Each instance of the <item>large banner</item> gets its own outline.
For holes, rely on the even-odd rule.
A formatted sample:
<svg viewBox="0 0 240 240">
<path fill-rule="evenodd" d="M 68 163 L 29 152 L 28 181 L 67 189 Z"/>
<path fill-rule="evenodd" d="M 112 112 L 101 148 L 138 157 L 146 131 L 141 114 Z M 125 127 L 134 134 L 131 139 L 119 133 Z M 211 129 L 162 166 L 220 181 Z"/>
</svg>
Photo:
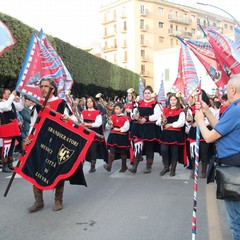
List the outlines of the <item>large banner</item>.
<svg viewBox="0 0 240 240">
<path fill-rule="evenodd" d="M 66 179 L 73 175 L 83 160 L 95 136 L 95 132 L 93 131 L 85 133 L 83 126 L 75 127 L 73 125 L 73 121 L 65 122 L 61 120 L 61 114 L 57 113 L 53 115 L 50 108 L 47 107 L 39 113 L 40 121 L 34 125 L 34 133 L 28 137 L 33 141 L 25 147 L 26 154 L 20 157 L 21 162 L 18 168 L 15 168 L 15 172 L 19 174 L 38 188 L 44 190 L 49 190 L 54 188 L 60 180 Z"/>
</svg>

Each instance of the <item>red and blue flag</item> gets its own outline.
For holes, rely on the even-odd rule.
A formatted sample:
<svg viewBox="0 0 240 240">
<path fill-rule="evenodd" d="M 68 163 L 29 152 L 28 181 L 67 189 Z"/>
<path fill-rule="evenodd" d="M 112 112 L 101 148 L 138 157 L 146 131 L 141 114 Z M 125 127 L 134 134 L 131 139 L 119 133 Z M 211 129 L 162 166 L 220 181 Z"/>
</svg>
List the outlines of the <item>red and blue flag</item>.
<svg viewBox="0 0 240 240">
<path fill-rule="evenodd" d="M 11 48 L 15 45 L 16 41 L 13 36 L 11 32 L 5 24 L 0 20 L 0 56 L 6 51 Z"/>
</svg>

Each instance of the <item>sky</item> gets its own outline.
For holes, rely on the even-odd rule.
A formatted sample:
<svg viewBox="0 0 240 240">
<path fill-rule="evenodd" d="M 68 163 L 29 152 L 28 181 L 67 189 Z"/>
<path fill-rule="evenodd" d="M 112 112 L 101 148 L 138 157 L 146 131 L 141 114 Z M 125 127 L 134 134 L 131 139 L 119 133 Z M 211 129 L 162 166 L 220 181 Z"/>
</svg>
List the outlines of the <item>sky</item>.
<svg viewBox="0 0 240 240">
<path fill-rule="evenodd" d="M 7 14 L 38 30 L 43 29 L 45 33 L 61 39 L 75 46 L 82 47 L 89 47 L 95 42 L 100 42 L 100 19 L 99 12 L 100 6 L 112 1 L 114 0 L 40 0 L 0 0 L 0 12 Z M 240 20 L 240 8 L 236 0 L 199 0 L 199 2 L 210 4 L 227 11 L 237 19 Z M 196 5 L 196 0 L 173 0 L 173 2 L 183 4 L 189 3 L 193 6 L 195 3 L 195 7 L 201 8 L 207 11 L 213 11 L 218 14 L 224 14 L 224 12 L 212 7 Z"/>
</svg>

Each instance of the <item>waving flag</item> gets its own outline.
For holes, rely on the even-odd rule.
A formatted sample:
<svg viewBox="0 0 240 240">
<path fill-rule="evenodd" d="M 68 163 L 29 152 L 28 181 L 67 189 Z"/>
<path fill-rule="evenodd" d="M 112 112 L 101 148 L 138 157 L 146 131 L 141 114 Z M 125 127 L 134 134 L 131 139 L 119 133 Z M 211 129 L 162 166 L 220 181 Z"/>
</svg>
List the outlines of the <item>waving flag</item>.
<svg viewBox="0 0 240 240">
<path fill-rule="evenodd" d="M 203 29 L 207 37 L 209 42 L 213 49 L 215 54 L 223 67 L 223 68 L 227 68 L 232 74 L 236 74 L 240 73 L 240 63 L 234 58 L 234 54 L 228 40 L 221 34 L 213 29 L 203 27 Z"/>
<path fill-rule="evenodd" d="M 63 99 L 68 100 L 68 98 L 66 98 L 66 94 L 68 91 L 69 93 L 71 89 L 73 84 L 73 80 L 68 70 L 62 60 L 53 47 L 47 37 L 43 32 L 42 28 L 39 34 L 39 37 L 43 44 L 47 49 L 54 59 L 57 64 L 62 69 L 63 73 L 63 78 L 60 78 L 60 81 L 58 85 L 58 96 Z"/>
<path fill-rule="evenodd" d="M 13 47 L 16 42 L 16 41 L 13 36 L 11 32 L 5 24 L 0 20 L 0 56 L 6 51 L 11 48 Z"/>
<path fill-rule="evenodd" d="M 194 65 L 187 46 L 182 41 L 181 43 L 181 47 L 179 57 L 178 75 L 173 85 L 173 89 L 178 92 L 179 91 L 181 92 L 183 97 L 188 99 L 196 89 L 198 86 L 199 82 L 195 67 Z"/>
<path fill-rule="evenodd" d="M 216 57 L 214 52 L 211 46 L 208 42 L 204 42 L 193 40 L 184 40 L 183 38 L 179 38 L 179 40 L 185 43 L 188 47 L 195 55 L 198 59 L 203 65 L 210 76 L 214 82 L 220 90 L 224 90 L 226 89 L 226 85 L 230 77 L 229 77 L 221 66 L 221 65 Z"/>
<path fill-rule="evenodd" d="M 144 98 L 143 92 L 144 90 L 144 86 L 141 76 L 139 78 L 139 100 L 143 100 Z"/>
<path fill-rule="evenodd" d="M 50 53 L 46 47 L 42 43 L 38 37 L 33 32 L 28 49 L 18 80 L 16 88 L 19 91 L 32 96 L 40 100 L 41 96 L 39 87 L 39 83 L 42 78 L 52 78 L 58 86 L 66 74 L 61 66 Z"/>
<path fill-rule="evenodd" d="M 160 86 L 157 98 L 158 101 L 162 103 L 161 104 L 162 106 L 166 106 L 166 101 L 165 92 L 164 85 L 163 76 L 162 74 L 162 78 L 160 82 Z"/>
</svg>

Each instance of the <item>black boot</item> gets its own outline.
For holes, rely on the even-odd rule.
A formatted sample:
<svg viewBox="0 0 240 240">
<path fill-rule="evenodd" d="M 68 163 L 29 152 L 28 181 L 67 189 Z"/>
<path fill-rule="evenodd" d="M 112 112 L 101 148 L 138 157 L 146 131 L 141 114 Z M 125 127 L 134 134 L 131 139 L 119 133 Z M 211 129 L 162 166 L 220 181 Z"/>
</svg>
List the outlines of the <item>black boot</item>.
<svg viewBox="0 0 240 240">
<path fill-rule="evenodd" d="M 150 173 L 151 173 L 152 168 L 153 160 L 148 160 L 147 159 L 146 168 L 143 173 L 147 174 Z"/>
<path fill-rule="evenodd" d="M 164 169 L 160 172 L 160 176 L 166 175 L 164 174 L 168 172 L 169 172 L 169 161 L 167 160 L 163 160 Z"/>
<path fill-rule="evenodd" d="M 202 171 L 200 177 L 201 178 L 206 178 L 207 167 L 207 163 L 203 162 L 202 163 Z"/>
<path fill-rule="evenodd" d="M 8 167 L 8 163 L 6 158 L 5 158 L 3 159 L 2 160 L 2 172 L 8 173 L 12 173 L 13 171 Z"/>
<path fill-rule="evenodd" d="M 96 171 L 95 164 L 96 166 L 96 161 L 94 160 L 91 161 L 91 166 L 89 172 L 90 173 L 92 173 Z"/>
<path fill-rule="evenodd" d="M 127 157 L 123 156 L 125 157 L 122 156 L 121 158 L 122 162 L 122 165 L 120 170 L 119 171 L 120 173 L 125 172 L 126 172 L 128 168 L 126 163 L 127 161 Z"/>
<path fill-rule="evenodd" d="M 8 168 L 13 171 L 14 170 L 13 163 L 13 157 L 9 157 L 8 160 Z"/>
<path fill-rule="evenodd" d="M 173 177 L 174 176 L 176 175 L 176 170 L 177 162 L 172 162 L 170 171 L 169 176 Z"/>
<path fill-rule="evenodd" d="M 103 167 L 109 172 L 111 172 L 112 165 L 112 161 L 113 162 L 115 158 L 115 154 L 113 153 L 109 153 L 108 156 L 108 162 L 106 165 L 105 163 Z"/>
<path fill-rule="evenodd" d="M 134 163 L 132 167 L 127 170 L 130 171 L 130 172 L 135 174 L 137 172 L 137 168 L 140 160 L 140 157 L 136 157 L 135 159 L 134 157 Z"/>
</svg>

